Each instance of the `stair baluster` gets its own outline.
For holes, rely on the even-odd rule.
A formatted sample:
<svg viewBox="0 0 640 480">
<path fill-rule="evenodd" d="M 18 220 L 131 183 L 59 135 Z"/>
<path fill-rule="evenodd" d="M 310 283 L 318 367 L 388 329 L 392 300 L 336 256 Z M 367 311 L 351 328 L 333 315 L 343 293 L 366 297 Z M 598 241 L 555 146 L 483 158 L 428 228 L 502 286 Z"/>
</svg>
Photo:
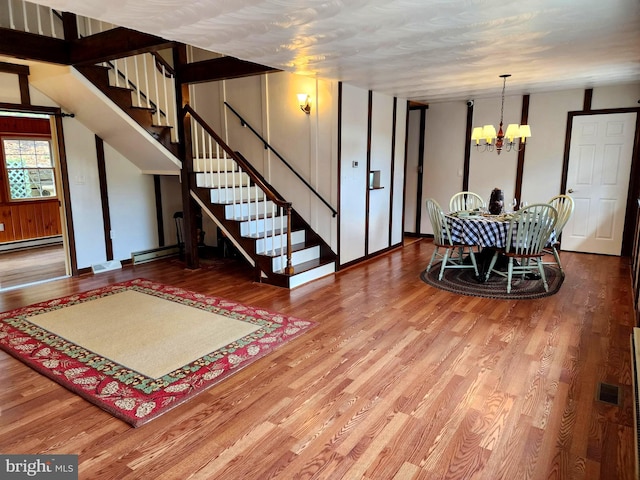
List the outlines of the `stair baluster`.
<svg viewBox="0 0 640 480">
<path fill-rule="evenodd" d="M 30 32 L 30 31 L 29 27 L 27 18 L 28 19 L 26 7 L 26 2 L 22 2 L 22 8 L 24 23 L 24 31 L 28 33 Z"/>
<path fill-rule="evenodd" d="M 54 13 L 53 9 L 49 8 L 49 16 L 50 22 L 51 34 L 53 38 L 57 38 L 57 37 L 54 20 Z"/>
<path fill-rule="evenodd" d="M 151 109 L 150 93 L 149 84 L 149 79 L 147 61 L 147 55 L 142 55 L 143 65 L 143 73 L 144 77 L 146 104 L 147 108 Z"/>
<path fill-rule="evenodd" d="M 156 108 L 156 121 L 157 125 L 162 125 L 160 101 L 161 97 L 158 85 L 158 74 L 154 72 L 155 73 L 153 76 L 155 90 Z M 155 65 L 154 59 L 152 59 L 152 65 Z"/>
<path fill-rule="evenodd" d="M 43 35 L 44 35 L 42 27 L 42 22 L 40 9 L 40 5 L 37 5 L 36 3 L 36 14 L 38 30 L 38 34 L 42 36 Z"/>
<path fill-rule="evenodd" d="M 120 78 L 118 66 L 118 59 L 114 59 L 113 61 L 114 79 L 115 85 L 116 87 L 120 87 Z M 126 83 L 124 87 L 127 87 Z"/>
<path fill-rule="evenodd" d="M 202 187 L 212 189 L 210 203 L 226 205 L 225 216 L 238 222 L 239 233 L 242 237 L 251 238 L 254 246 L 248 249 L 259 255 L 267 256 L 270 263 L 274 265 L 273 270 L 282 273 L 293 272 L 291 257 L 291 220 L 283 218 L 292 214 L 290 203 L 286 202 L 273 193 L 258 173 L 250 168 L 246 161 L 230 149 L 200 118 L 188 104 L 184 111 L 191 115 L 193 170 L 199 172 Z M 215 144 L 216 158 L 213 157 L 213 144 Z"/>
<path fill-rule="evenodd" d="M 10 29 L 15 30 L 16 30 L 16 26 L 15 24 L 13 10 L 12 5 L 12 1 L 8 0 L 8 5 L 9 21 Z"/>
</svg>

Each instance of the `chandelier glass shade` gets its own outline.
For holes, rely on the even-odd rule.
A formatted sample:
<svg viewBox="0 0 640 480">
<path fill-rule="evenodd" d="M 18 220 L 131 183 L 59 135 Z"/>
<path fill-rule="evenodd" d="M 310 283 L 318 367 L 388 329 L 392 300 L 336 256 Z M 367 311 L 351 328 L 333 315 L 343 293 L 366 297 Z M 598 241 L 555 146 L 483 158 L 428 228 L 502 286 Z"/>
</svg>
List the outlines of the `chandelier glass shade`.
<svg viewBox="0 0 640 480">
<path fill-rule="evenodd" d="M 506 129 L 506 133 L 503 129 L 503 122 L 504 102 L 506 83 L 506 78 L 512 76 L 508 74 L 500 75 L 503 80 L 503 84 L 501 100 L 501 110 L 499 127 L 497 133 L 494 125 L 485 125 L 481 127 L 475 127 L 472 132 L 471 141 L 475 141 L 476 148 L 481 151 L 491 151 L 496 150 L 499 155 L 503 149 L 507 151 L 515 150 L 519 151 L 523 149 L 527 138 L 531 137 L 531 130 L 529 125 L 509 124 Z M 517 144 L 516 139 L 521 139 Z"/>
</svg>

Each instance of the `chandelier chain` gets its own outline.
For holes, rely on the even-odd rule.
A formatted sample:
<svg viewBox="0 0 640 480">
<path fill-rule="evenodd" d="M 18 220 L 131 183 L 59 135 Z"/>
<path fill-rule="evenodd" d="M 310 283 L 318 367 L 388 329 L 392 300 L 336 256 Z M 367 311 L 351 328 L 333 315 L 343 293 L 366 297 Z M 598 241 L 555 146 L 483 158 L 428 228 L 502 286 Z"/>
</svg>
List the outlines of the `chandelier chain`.
<svg viewBox="0 0 640 480">
<path fill-rule="evenodd" d="M 501 109 L 500 122 L 500 126 L 502 126 L 503 122 L 504 101 L 505 95 L 506 84 L 506 80 L 507 76 L 503 76 L 503 86 L 502 90 Z"/>
</svg>

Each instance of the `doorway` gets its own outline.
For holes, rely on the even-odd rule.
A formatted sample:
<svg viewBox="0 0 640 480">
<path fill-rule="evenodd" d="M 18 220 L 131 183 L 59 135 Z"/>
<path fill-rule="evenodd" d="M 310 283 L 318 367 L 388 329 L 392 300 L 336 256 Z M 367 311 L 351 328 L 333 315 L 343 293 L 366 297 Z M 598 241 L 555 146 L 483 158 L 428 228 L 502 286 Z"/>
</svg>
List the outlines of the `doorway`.
<svg viewBox="0 0 640 480">
<path fill-rule="evenodd" d="M 70 275 L 71 271 L 66 238 L 66 224 L 63 209 L 63 193 L 62 171 L 57 136 L 57 123 L 52 113 L 14 110 L 2 110 L 0 114 L 0 200 L 0 291 L 51 280 Z"/>
<path fill-rule="evenodd" d="M 562 238 L 562 249 L 586 253 L 621 255 L 628 197 L 630 186 L 629 182 L 636 132 L 637 112 L 595 114 L 574 116 L 572 120 L 566 179 L 566 192 L 573 197 L 575 204 L 575 211 L 564 228 Z"/>
<path fill-rule="evenodd" d="M 407 129 L 407 138 L 412 140 L 407 142 L 406 147 L 406 165 L 405 192 L 406 204 L 405 202 L 404 230 L 405 234 L 420 236 L 423 232 L 422 218 L 424 155 L 425 144 L 426 106 L 410 106 L 408 114 L 409 118 Z"/>
</svg>

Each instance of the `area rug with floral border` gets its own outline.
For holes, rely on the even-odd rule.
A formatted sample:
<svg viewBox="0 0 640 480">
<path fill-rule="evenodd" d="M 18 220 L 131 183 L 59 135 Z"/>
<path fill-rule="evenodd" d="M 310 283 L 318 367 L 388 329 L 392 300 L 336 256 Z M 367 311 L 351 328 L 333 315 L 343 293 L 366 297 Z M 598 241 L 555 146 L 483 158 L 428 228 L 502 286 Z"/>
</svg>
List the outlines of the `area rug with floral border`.
<svg viewBox="0 0 640 480">
<path fill-rule="evenodd" d="M 421 279 L 427 284 L 436 288 L 463 295 L 499 299 L 535 299 L 553 295 L 559 291 L 564 279 L 558 268 L 552 265 L 543 265 L 549 289 L 545 291 L 542 279 L 529 276 L 513 275 L 511 293 L 506 292 L 506 278 L 499 275 L 492 275 L 484 282 L 479 281 L 472 269 L 445 269 L 442 280 L 438 279 L 441 263 L 435 263 L 428 273 L 425 269 L 421 274 Z"/>
<path fill-rule="evenodd" d="M 162 284 L 139 278 L 0 313 L 0 348 L 37 371 L 120 419 L 136 427 L 140 426 L 188 400 L 315 326 L 313 322 Z M 190 312 L 192 308 L 207 321 L 206 311 L 227 322 L 239 321 L 245 323 L 244 334 L 162 375 L 154 378 L 119 363 L 99 353 L 99 348 L 89 349 L 58 334 L 54 327 L 44 328 L 37 324 L 39 317 L 62 309 L 61 315 L 78 305 L 84 307 L 95 300 L 113 296 L 124 292 L 136 292 L 185 306 Z M 85 318 L 89 330 L 91 318 Z M 163 349 L 157 356 L 167 356 Z M 126 336 L 128 332 L 116 332 Z"/>
</svg>

